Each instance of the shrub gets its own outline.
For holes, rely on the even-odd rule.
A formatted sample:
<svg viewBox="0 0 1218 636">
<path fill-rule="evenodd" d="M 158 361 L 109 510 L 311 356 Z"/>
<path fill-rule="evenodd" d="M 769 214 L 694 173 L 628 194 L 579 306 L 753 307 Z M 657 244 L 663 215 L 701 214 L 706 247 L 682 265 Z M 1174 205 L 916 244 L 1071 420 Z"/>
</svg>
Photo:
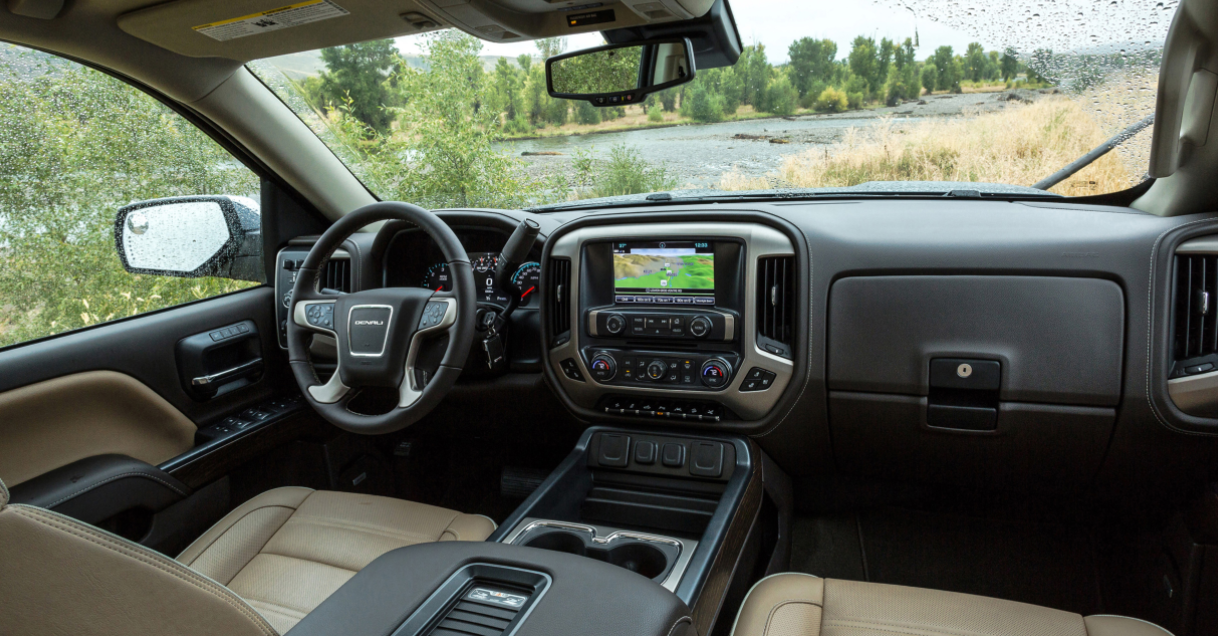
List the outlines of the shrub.
<svg viewBox="0 0 1218 636">
<path fill-rule="evenodd" d="M 682 116 L 691 118 L 700 122 L 717 122 L 723 120 L 723 96 L 713 94 L 702 83 L 695 83 L 686 93 L 681 105 L 680 111 Z"/>
<path fill-rule="evenodd" d="M 815 109 L 819 112 L 842 112 L 848 109 L 848 99 L 846 93 L 838 89 L 832 87 L 828 87 L 822 91 L 815 101 Z"/>
<path fill-rule="evenodd" d="M 798 92 L 791 84 L 788 77 L 784 75 L 769 84 L 766 90 L 767 94 L 766 101 L 769 107 L 769 112 L 782 116 L 786 116 L 794 113 L 798 104 Z"/>
<path fill-rule="evenodd" d="M 652 105 L 647 113 L 648 120 L 652 122 L 662 122 L 664 118 L 662 108 L 658 105 Z"/>
<path fill-rule="evenodd" d="M 667 112 L 673 112 L 676 110 L 677 92 L 675 89 L 667 89 L 658 93 L 658 97 L 664 111 Z"/>
<path fill-rule="evenodd" d="M 819 96 L 827 86 L 824 82 L 817 80 L 813 80 L 808 91 L 799 101 L 800 106 L 806 109 L 811 109 L 815 108 L 816 101 Z"/>
<path fill-rule="evenodd" d="M 861 108 L 865 97 L 864 93 L 858 92 L 847 93 L 847 101 L 849 109 L 856 109 Z"/>
<path fill-rule="evenodd" d="M 922 68 L 921 75 L 921 81 L 922 85 L 926 90 L 928 94 L 934 91 L 938 82 L 938 69 L 933 63 L 928 63 Z"/>
<path fill-rule="evenodd" d="M 575 119 L 577 123 L 586 125 L 597 124 L 602 121 L 602 115 L 601 111 L 590 103 L 580 100 L 575 109 Z"/>
<path fill-rule="evenodd" d="M 551 99 L 544 109 L 545 122 L 559 126 L 566 124 L 568 119 L 569 104 L 566 100 L 556 99 Z"/>
<path fill-rule="evenodd" d="M 672 189 L 676 183 L 675 177 L 663 166 L 654 166 L 644 159 L 638 149 L 619 144 L 610 150 L 610 159 L 599 172 L 600 177 L 592 189 L 592 196 L 601 197 L 650 192 Z"/>
<path fill-rule="evenodd" d="M 504 132 L 510 135 L 526 135 L 534 132 L 535 128 L 529 122 L 527 116 L 522 112 L 519 113 L 504 126 Z"/>
</svg>

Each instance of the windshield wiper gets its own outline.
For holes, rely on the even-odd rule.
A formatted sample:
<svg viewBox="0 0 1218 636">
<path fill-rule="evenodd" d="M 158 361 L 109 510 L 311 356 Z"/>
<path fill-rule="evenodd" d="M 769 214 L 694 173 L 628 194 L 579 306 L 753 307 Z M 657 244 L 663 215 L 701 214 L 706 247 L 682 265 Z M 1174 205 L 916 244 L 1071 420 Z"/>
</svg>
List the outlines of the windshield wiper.
<svg viewBox="0 0 1218 636">
<path fill-rule="evenodd" d="M 1154 120 L 1154 113 L 1128 127 L 1081 157 L 1033 185 L 1032 188 L 1046 190 L 1059 183 L 1095 161 L 1132 137 L 1139 132 L 1152 124 Z"/>
</svg>

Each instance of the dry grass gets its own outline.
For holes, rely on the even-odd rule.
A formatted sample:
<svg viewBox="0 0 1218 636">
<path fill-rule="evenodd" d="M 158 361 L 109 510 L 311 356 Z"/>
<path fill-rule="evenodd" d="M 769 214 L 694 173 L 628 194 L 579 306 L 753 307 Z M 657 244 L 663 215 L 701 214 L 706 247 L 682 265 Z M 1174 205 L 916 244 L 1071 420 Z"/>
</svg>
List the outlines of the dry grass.
<svg viewBox="0 0 1218 636">
<path fill-rule="evenodd" d="M 829 148 L 811 149 L 784 159 L 778 173 L 769 179 L 748 179 L 734 172 L 725 174 L 719 184 L 722 189 L 749 189 L 769 187 L 772 181 L 795 187 L 844 187 L 871 181 L 915 180 L 980 182 L 1031 185 L 1092 149 L 1110 136 L 1079 102 L 1063 97 L 1049 97 L 1028 105 L 1010 105 L 1004 111 L 942 121 L 923 122 L 907 130 L 895 129 L 893 120 L 882 120 L 864 136 L 851 129 L 843 141 Z M 1123 190 L 1136 182 L 1135 177 L 1117 155 L 1110 153 L 1052 189 L 1056 193 L 1076 196 Z"/>
</svg>

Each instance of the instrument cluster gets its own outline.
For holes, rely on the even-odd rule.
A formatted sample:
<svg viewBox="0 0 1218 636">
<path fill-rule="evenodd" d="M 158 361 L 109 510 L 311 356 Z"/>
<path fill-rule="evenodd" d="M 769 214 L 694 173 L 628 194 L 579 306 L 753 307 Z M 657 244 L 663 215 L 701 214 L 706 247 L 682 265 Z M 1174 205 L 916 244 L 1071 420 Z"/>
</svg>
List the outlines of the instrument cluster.
<svg viewBox="0 0 1218 636">
<path fill-rule="evenodd" d="M 387 250 L 385 258 L 384 283 L 387 287 L 417 286 L 438 291 L 452 291 L 452 281 L 448 264 L 439 250 L 426 235 L 419 232 L 403 232 L 396 236 Z M 508 301 L 507 291 L 498 288 L 494 281 L 494 273 L 499 263 L 500 252 L 508 237 L 492 230 L 470 229 L 456 232 L 466 248 L 474 273 L 478 302 L 505 306 Z M 521 292 L 520 307 L 524 308 L 540 306 L 540 265 L 537 255 L 531 255 L 531 260 L 518 267 L 511 278 Z"/>
</svg>

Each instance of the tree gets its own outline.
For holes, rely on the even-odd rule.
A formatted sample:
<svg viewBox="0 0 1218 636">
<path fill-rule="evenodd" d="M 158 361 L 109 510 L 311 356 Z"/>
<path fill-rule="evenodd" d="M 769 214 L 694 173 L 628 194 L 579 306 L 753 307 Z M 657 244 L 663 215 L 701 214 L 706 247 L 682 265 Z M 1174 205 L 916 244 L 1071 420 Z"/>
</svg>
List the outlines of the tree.
<svg viewBox="0 0 1218 636">
<path fill-rule="evenodd" d="M 838 46 L 833 40 L 827 39 L 817 40 L 805 37 L 791 43 L 788 52 L 790 61 L 789 74 L 792 82 L 803 98 L 809 91 L 816 83 L 828 83 L 832 78 Z"/>
<path fill-rule="evenodd" d="M 767 97 L 768 111 L 777 115 L 786 116 L 793 113 L 798 105 L 799 93 L 792 85 L 787 76 L 783 73 L 767 87 Z"/>
<path fill-rule="evenodd" d="M 723 120 L 724 112 L 723 96 L 714 93 L 707 87 L 707 83 L 695 81 L 691 85 L 681 106 L 681 115 L 702 122 L 716 122 Z"/>
<path fill-rule="evenodd" d="M 979 82 L 985 77 L 986 65 L 988 60 L 983 46 L 978 42 L 973 42 L 968 44 L 967 50 L 964 59 L 964 66 L 965 76 L 970 80 L 974 82 Z"/>
<path fill-rule="evenodd" d="M 915 63 L 915 52 L 913 43 L 911 38 L 906 38 L 904 42 L 894 51 L 894 63 L 897 68 L 902 70 L 908 65 Z"/>
<path fill-rule="evenodd" d="M 321 56 L 326 65 L 326 70 L 321 73 L 320 93 L 330 108 L 344 106 L 350 114 L 378 133 L 386 133 L 394 116 L 387 108 L 393 104 L 391 88 L 386 85 L 390 69 L 394 68 L 399 58 L 392 39 L 382 39 L 322 49 Z"/>
<path fill-rule="evenodd" d="M 1016 51 L 1012 48 L 1007 47 L 1003 53 L 1000 63 L 1002 80 L 1007 81 L 1012 80 L 1018 72 L 1019 64 Z"/>
<path fill-rule="evenodd" d="M 933 62 L 928 61 L 922 68 L 921 75 L 921 83 L 928 93 L 933 92 L 938 87 L 938 70 Z"/>
<path fill-rule="evenodd" d="M 874 90 L 878 91 L 884 81 L 888 76 L 889 67 L 892 63 L 897 47 L 894 42 L 887 38 L 883 38 L 877 50 L 877 65 L 876 74 L 872 85 Z"/>
<path fill-rule="evenodd" d="M 567 46 L 566 38 L 558 37 L 553 38 L 544 38 L 535 40 L 535 45 L 541 55 L 541 61 L 543 62 L 550 57 L 562 54 L 566 50 Z"/>
<path fill-rule="evenodd" d="M 773 68 L 768 62 L 764 45 L 758 43 L 745 48 L 735 66 L 741 74 L 743 92 L 742 97 L 742 103 L 753 105 L 755 109 L 762 111 L 766 110 L 764 102 L 765 90 L 769 83 L 773 73 Z"/>
<path fill-rule="evenodd" d="M 880 80 L 878 75 L 879 71 L 879 62 L 877 49 L 873 39 L 861 35 L 854 38 L 851 51 L 848 56 L 849 67 L 852 73 L 866 82 L 867 88 L 863 92 L 878 87 Z"/>
<path fill-rule="evenodd" d="M 945 45 L 937 48 L 931 59 L 937 71 L 936 90 L 951 90 L 958 87 L 959 79 L 959 66 L 956 62 L 951 45 Z"/>
<path fill-rule="evenodd" d="M 500 57 L 497 62 L 492 75 L 492 89 L 493 101 L 491 105 L 493 109 L 504 113 L 507 121 L 515 119 L 522 110 L 521 99 L 525 81 L 525 77 L 520 68 L 514 65 L 505 57 Z"/>
</svg>

